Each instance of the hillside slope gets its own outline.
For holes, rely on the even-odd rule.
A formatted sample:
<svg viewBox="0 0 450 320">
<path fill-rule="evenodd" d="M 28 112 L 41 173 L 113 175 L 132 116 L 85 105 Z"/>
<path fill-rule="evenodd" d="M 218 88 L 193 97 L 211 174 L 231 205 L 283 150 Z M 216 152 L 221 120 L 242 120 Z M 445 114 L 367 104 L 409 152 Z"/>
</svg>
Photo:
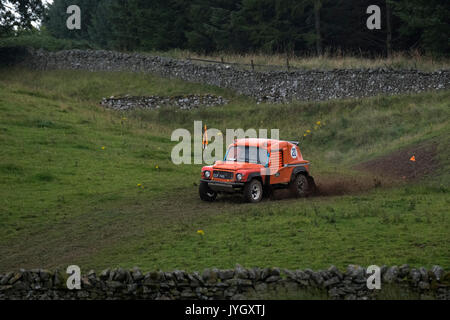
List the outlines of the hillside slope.
<svg viewBox="0 0 450 320">
<path fill-rule="evenodd" d="M 72 264 L 99 269 L 113 266 L 196 270 L 214 266 L 223 268 L 232 267 L 237 263 L 247 266 L 275 265 L 288 268 L 323 268 L 332 264 L 342 267 L 348 264 L 403 264 L 431 266 L 437 264 L 450 268 L 448 249 L 450 244 L 448 208 L 449 202 L 449 118 L 450 91 L 398 96 L 275 105 L 254 103 L 227 90 L 140 74 L 120 73 L 91 73 L 80 71 L 54 71 L 41 73 L 15 69 L 0 70 L 0 216 L 0 271 L 38 267 L 50 268 Z M 244 204 L 239 197 L 222 197 L 217 203 L 207 204 L 198 200 L 197 187 L 200 165 L 172 165 L 170 133 L 177 128 L 193 130 L 193 120 L 201 120 L 211 128 L 279 128 L 282 139 L 299 139 L 304 156 L 313 162 L 312 169 L 323 195 L 308 199 L 289 199 L 280 194 L 276 199 L 255 205 Z M 122 95 L 180 95 L 194 93 L 221 94 L 232 102 L 226 106 L 182 111 L 172 108 L 121 113 L 103 109 L 98 104 L 103 97 Z M 406 150 L 404 156 L 417 153 L 416 162 L 420 167 L 422 159 L 415 147 L 434 146 L 434 151 L 425 153 L 434 164 L 426 175 L 404 180 L 395 175 L 383 178 L 360 164 L 381 159 L 386 163 L 400 150 Z M 408 157 L 399 161 L 398 167 L 411 165 Z M 195 233 L 199 228 L 205 231 L 204 238 Z"/>
</svg>

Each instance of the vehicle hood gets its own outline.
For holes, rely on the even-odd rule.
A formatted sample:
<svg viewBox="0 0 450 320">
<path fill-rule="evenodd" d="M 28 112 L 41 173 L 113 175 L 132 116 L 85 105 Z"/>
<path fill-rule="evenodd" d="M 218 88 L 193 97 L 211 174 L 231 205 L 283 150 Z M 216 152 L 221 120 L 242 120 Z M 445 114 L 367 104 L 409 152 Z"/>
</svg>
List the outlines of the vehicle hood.
<svg viewBox="0 0 450 320">
<path fill-rule="evenodd" d="M 227 161 L 217 161 L 213 166 L 214 171 L 215 170 L 224 170 L 233 171 L 245 169 L 259 169 L 264 167 L 260 164 L 248 163 L 243 162 Z"/>
</svg>

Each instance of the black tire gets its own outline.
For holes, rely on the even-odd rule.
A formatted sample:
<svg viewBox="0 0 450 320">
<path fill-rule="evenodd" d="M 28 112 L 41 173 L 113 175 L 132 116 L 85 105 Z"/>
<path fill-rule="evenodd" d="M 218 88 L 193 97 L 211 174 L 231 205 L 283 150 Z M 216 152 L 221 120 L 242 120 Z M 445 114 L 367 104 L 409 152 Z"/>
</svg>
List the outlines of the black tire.
<svg viewBox="0 0 450 320">
<path fill-rule="evenodd" d="M 263 197 L 263 189 L 262 185 L 260 181 L 256 179 L 254 179 L 249 182 L 245 184 L 244 191 L 244 199 L 248 202 L 252 203 L 256 203 L 261 201 Z"/>
<path fill-rule="evenodd" d="M 289 185 L 290 192 L 293 197 L 305 197 L 309 195 L 309 185 L 308 180 L 306 176 L 302 174 L 298 174 L 294 179 Z"/>
<path fill-rule="evenodd" d="M 209 187 L 207 182 L 200 182 L 199 189 L 199 193 L 201 200 L 210 202 L 215 201 L 217 197 L 217 193 L 210 188 Z"/>
</svg>

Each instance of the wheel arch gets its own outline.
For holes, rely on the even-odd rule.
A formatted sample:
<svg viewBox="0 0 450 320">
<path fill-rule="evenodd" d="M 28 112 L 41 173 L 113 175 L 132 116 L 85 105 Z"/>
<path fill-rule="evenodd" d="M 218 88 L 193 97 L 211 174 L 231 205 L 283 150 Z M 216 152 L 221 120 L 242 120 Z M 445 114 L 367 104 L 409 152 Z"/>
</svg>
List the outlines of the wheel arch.
<svg viewBox="0 0 450 320">
<path fill-rule="evenodd" d="M 298 174 L 302 174 L 306 176 L 307 178 L 309 175 L 309 173 L 304 166 L 297 166 L 292 170 L 291 177 L 291 181 L 293 181 Z"/>
<path fill-rule="evenodd" d="M 260 173 L 258 172 L 252 172 L 254 173 L 250 173 L 247 179 L 246 183 L 248 183 L 252 181 L 254 179 L 256 179 L 260 181 L 262 185 L 264 184 L 263 181 L 263 179 Z"/>
</svg>

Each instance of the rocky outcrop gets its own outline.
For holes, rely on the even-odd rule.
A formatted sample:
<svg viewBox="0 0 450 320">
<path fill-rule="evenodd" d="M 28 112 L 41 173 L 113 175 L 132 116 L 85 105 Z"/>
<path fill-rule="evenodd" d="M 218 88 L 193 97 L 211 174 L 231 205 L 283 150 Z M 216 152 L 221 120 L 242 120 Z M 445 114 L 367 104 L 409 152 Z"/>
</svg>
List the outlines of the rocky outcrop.
<svg viewBox="0 0 450 320">
<path fill-rule="evenodd" d="M 404 93 L 416 93 L 431 90 L 450 89 L 450 70 L 445 70 L 428 73 L 414 70 L 368 69 L 331 70 L 327 71 L 296 70 L 291 72 L 279 71 L 259 72 L 241 69 L 228 65 L 209 65 L 194 63 L 189 61 L 139 54 L 129 54 L 110 51 L 72 50 L 56 52 L 41 51 L 32 51 L 22 64 L 26 66 L 40 70 L 61 69 L 99 71 L 118 71 L 147 72 L 188 81 L 202 83 L 231 89 L 239 93 L 253 97 L 260 102 L 285 102 L 293 100 L 309 101 L 356 97 L 364 97 L 382 94 L 389 95 Z"/>
<path fill-rule="evenodd" d="M 368 290 L 366 269 L 360 266 L 350 265 L 344 272 L 333 266 L 326 270 L 313 271 L 309 269 L 301 270 L 290 270 L 275 268 L 244 268 L 238 265 L 233 269 L 219 270 L 214 268 L 205 270 L 201 273 L 176 270 L 172 272 L 154 271 L 145 274 L 136 267 L 130 270 L 122 269 L 105 270 L 98 274 L 91 271 L 81 277 L 81 290 L 68 290 L 66 283 L 68 275 L 63 272 L 38 269 L 32 270 L 22 270 L 0 275 L 0 299 L 188 299 L 192 300 L 269 299 L 288 297 L 293 298 L 300 297 L 299 292 L 314 292 L 323 294 L 320 298 L 339 299 L 375 299 L 383 294 L 385 298 L 398 297 L 398 292 L 414 298 L 432 298 L 450 300 L 450 273 L 437 265 L 428 270 L 424 268 L 411 268 L 407 265 L 387 267 L 381 267 L 381 290 Z M 397 295 L 388 294 L 393 287 L 397 289 Z"/>
</svg>

